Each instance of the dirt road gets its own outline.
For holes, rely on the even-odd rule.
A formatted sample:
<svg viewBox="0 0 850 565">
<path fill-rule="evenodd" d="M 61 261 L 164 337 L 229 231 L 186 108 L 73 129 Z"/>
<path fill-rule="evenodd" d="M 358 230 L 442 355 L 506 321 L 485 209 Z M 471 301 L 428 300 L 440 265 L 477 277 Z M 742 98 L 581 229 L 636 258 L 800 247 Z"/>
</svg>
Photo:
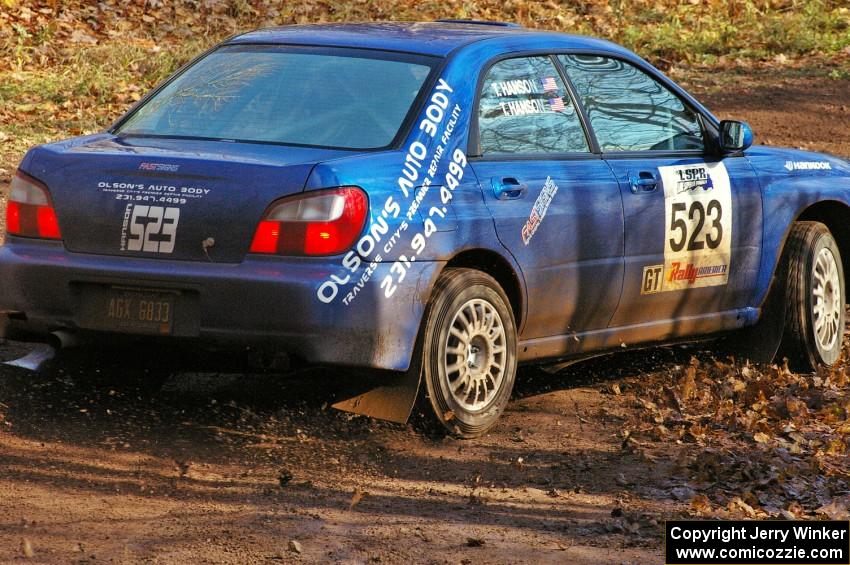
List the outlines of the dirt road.
<svg viewBox="0 0 850 565">
<path fill-rule="evenodd" d="M 73 560 L 243 563 L 278 559 L 337 560 L 357 562 L 538 562 L 542 561 L 643 562 L 658 555 L 659 517 L 677 512 L 674 501 L 645 499 L 638 493 L 650 486 L 642 478 L 653 474 L 653 464 L 621 450 L 622 407 L 612 407 L 593 381 L 608 363 L 555 377 L 526 369 L 515 401 L 497 431 L 479 442 L 458 441 L 335 412 L 326 408 L 347 375 L 322 372 L 292 376 L 185 374 L 172 378 L 160 392 L 150 393 L 120 381 L 121 372 L 111 368 L 96 376 L 67 373 L 58 362 L 39 375 L 4 367 L 0 384 L 4 430 L 0 435 L 0 560 L 21 556 L 20 539 L 28 538 L 38 558 L 58 563 Z M 612 513 L 627 512 L 639 520 L 639 530 L 630 533 Z"/>
<path fill-rule="evenodd" d="M 682 421 L 661 410 L 659 396 L 689 383 L 687 369 L 693 354 L 707 367 L 713 352 L 675 347 L 587 362 L 552 375 L 531 367 L 521 370 L 514 400 L 495 432 L 477 441 L 458 441 L 407 426 L 396 426 L 336 412 L 327 407 L 356 374 L 317 369 L 289 375 L 182 373 L 171 376 L 161 390 L 146 385 L 165 369 L 127 376 L 136 361 L 122 355 L 97 366 L 59 358 L 38 374 L 0 365 L 0 562 L 91 563 L 217 563 L 338 561 L 356 563 L 537 563 L 660 563 L 663 519 L 677 516 L 712 515 L 774 516 L 780 511 L 813 516 L 819 506 L 846 494 L 846 472 L 822 473 L 822 483 L 805 483 L 818 500 L 799 496 L 798 508 L 767 486 L 753 494 L 699 477 L 692 462 L 751 454 L 752 433 L 730 448 L 716 449 L 706 442 L 703 421 L 687 423 L 688 433 L 673 433 Z M 683 81 L 723 116 L 750 120 L 761 141 L 850 155 L 850 81 L 760 76 L 753 78 L 699 75 Z M 766 472 L 783 462 L 768 453 L 746 473 Z M 0 359 L 16 358 L 26 349 L 19 344 L 0 344 Z M 721 368 L 744 380 L 749 368 Z M 841 380 L 827 398 L 845 398 Z"/>
</svg>

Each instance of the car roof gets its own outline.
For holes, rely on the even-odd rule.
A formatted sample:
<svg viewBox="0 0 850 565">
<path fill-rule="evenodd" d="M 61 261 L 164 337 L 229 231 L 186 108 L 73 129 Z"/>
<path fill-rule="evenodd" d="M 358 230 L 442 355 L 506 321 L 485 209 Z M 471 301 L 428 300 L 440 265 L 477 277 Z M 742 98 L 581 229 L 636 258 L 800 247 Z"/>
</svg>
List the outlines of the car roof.
<svg viewBox="0 0 850 565">
<path fill-rule="evenodd" d="M 552 45 L 562 49 L 586 49 L 611 51 L 627 53 L 623 48 L 612 43 L 589 37 L 528 29 L 517 25 L 498 22 L 452 21 L 432 22 L 384 22 L 290 25 L 256 30 L 230 38 L 225 44 L 241 44 L 264 43 L 362 48 L 409 52 L 425 55 L 445 56 L 457 48 L 483 40 L 526 37 L 530 44 L 538 44 L 542 48 Z"/>
</svg>

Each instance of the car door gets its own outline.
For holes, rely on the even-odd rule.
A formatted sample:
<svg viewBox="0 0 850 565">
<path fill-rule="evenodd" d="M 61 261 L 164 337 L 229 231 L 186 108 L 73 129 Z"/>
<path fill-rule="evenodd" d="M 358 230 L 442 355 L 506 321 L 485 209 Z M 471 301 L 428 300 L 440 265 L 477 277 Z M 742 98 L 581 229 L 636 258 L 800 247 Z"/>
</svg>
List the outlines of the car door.
<svg viewBox="0 0 850 565">
<path fill-rule="evenodd" d="M 736 318 L 735 310 L 749 305 L 760 259 L 762 227 L 761 192 L 754 170 L 743 156 L 720 158 L 708 152 L 703 118 L 686 101 L 653 76 L 628 62 L 599 55 L 558 55 L 584 109 L 603 155 L 619 181 L 625 213 L 625 272 L 622 298 L 610 325 L 621 326 L 707 317 L 707 324 L 671 326 L 670 335 L 716 329 L 713 324 L 720 324 L 719 312 Z"/>
<path fill-rule="evenodd" d="M 615 310 L 621 291 L 624 231 L 622 203 L 617 182 L 609 167 L 593 152 L 571 94 L 567 89 L 554 59 L 547 55 L 500 60 L 490 67 L 479 84 L 477 122 L 477 145 L 471 165 L 483 189 L 485 201 L 494 220 L 499 241 L 516 259 L 526 280 L 528 312 L 522 335 L 524 339 L 566 335 L 570 333 L 606 328 Z"/>
</svg>

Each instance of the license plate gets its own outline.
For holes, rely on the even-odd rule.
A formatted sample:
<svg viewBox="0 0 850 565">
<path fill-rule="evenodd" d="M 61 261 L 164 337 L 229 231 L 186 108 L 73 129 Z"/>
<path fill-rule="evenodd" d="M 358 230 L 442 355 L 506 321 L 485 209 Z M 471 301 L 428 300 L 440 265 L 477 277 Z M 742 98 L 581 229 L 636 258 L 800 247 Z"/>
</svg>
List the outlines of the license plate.
<svg viewBox="0 0 850 565">
<path fill-rule="evenodd" d="M 98 289 L 88 289 L 82 296 L 79 324 L 83 327 L 90 329 L 131 333 L 168 335 L 172 333 L 178 292 L 154 291 L 116 287 Z"/>
</svg>

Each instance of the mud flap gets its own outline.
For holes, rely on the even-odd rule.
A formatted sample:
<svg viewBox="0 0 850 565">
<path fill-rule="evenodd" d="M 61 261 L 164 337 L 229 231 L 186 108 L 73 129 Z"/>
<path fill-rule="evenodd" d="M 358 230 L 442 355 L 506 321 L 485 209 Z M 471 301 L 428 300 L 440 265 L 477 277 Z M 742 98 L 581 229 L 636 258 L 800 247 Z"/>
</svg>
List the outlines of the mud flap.
<svg viewBox="0 0 850 565">
<path fill-rule="evenodd" d="M 762 307 L 761 316 L 757 324 L 741 331 L 729 338 L 729 345 L 730 353 L 739 359 L 749 359 L 752 363 L 763 364 L 769 364 L 774 362 L 781 345 L 785 327 L 786 305 L 782 284 L 775 280 Z"/>
<path fill-rule="evenodd" d="M 363 415 L 373 418 L 403 424 L 407 422 L 412 412 L 416 402 L 422 378 L 421 339 L 417 339 L 417 344 L 414 350 L 410 368 L 396 377 L 391 377 L 392 381 L 345 400 L 339 401 L 331 406 L 338 410 Z"/>
</svg>

